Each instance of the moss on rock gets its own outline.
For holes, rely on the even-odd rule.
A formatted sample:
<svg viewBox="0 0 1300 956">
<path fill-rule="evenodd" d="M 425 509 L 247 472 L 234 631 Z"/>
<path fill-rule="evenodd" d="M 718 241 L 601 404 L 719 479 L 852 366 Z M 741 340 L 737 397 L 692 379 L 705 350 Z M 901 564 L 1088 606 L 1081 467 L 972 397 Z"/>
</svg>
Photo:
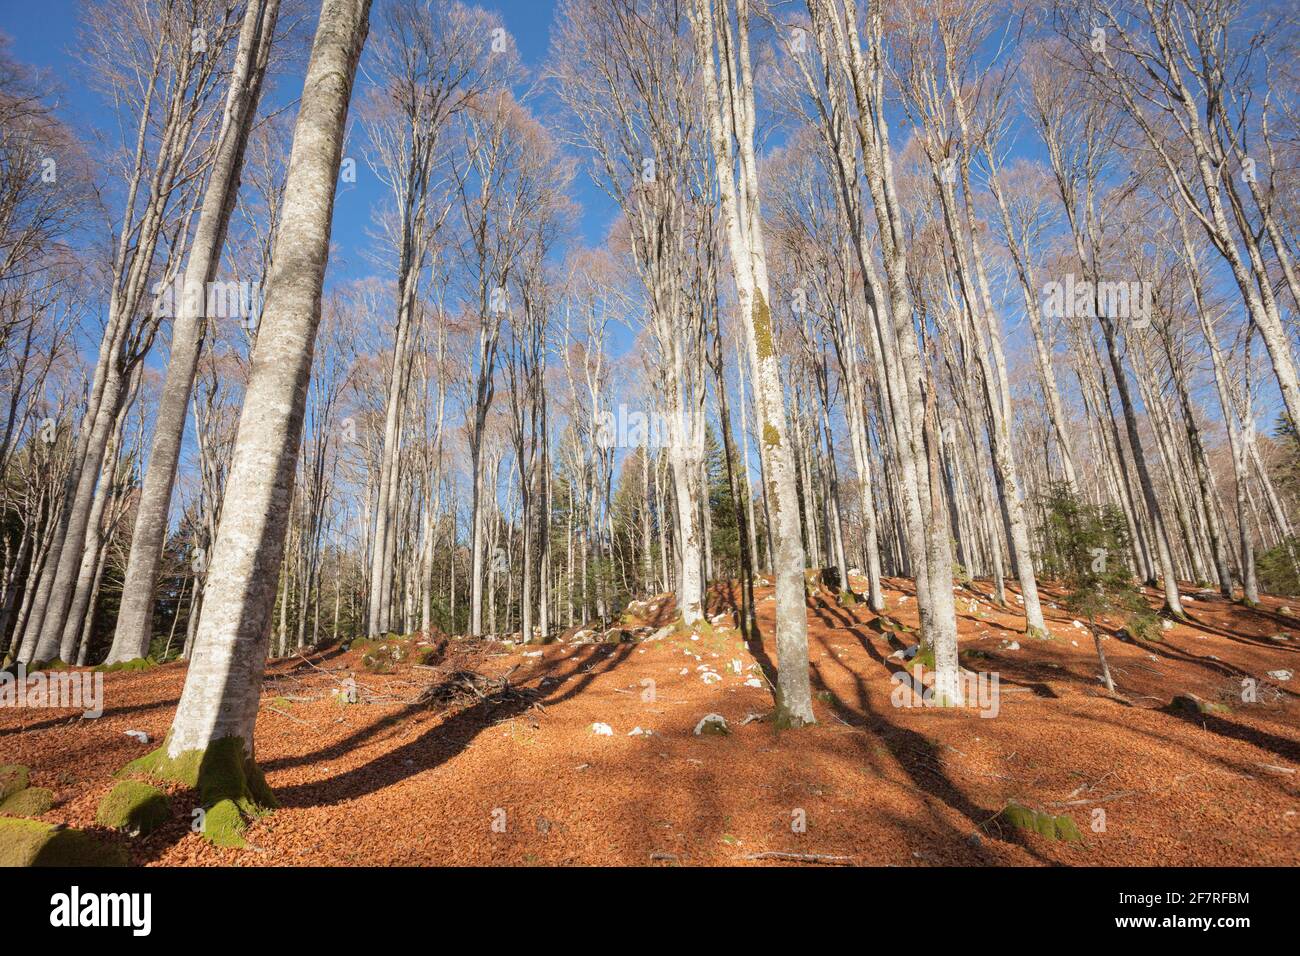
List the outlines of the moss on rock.
<svg viewBox="0 0 1300 956">
<path fill-rule="evenodd" d="M 90 833 L 33 820 L 2 818 L 0 822 L 0 867 L 26 867 L 37 866 L 66 867 L 119 867 L 128 865 L 127 854 L 122 847 L 103 842 Z"/>
<path fill-rule="evenodd" d="M 108 664 L 98 665 L 94 670 L 104 672 L 117 672 L 121 671 L 140 672 L 149 670 L 157 666 L 157 662 L 151 657 L 144 657 Z"/>
<path fill-rule="evenodd" d="M 0 802 L 16 793 L 29 787 L 29 770 L 26 766 L 15 764 L 0 765 Z"/>
<path fill-rule="evenodd" d="M 127 780 L 119 783 L 98 805 L 95 821 L 102 826 L 143 834 L 150 833 L 171 818 L 170 800 L 165 792 L 153 786 L 135 780 Z"/>
<path fill-rule="evenodd" d="M 935 661 L 935 652 L 933 646 L 927 643 L 922 645 L 917 652 L 907 663 L 907 669 L 911 671 L 920 664 L 924 669 L 932 672 L 936 670 Z"/>
<path fill-rule="evenodd" d="M 247 845 L 242 835 L 255 815 L 245 811 L 237 800 L 223 799 L 206 810 L 203 820 L 202 831 L 205 837 L 218 846 L 237 848 L 243 848 Z"/>
<path fill-rule="evenodd" d="M 233 736 L 214 741 L 204 750 L 186 751 L 175 757 L 168 756 L 169 738 L 156 750 L 130 763 L 118 773 L 122 777 L 141 775 L 161 780 L 180 782 L 198 791 L 201 805 L 205 808 L 203 831 L 205 836 L 222 846 L 243 846 L 242 833 L 251 820 L 279 806 L 260 769 L 248 755 L 242 738 Z"/>
<path fill-rule="evenodd" d="M 1067 815 L 1054 816 L 1050 814 L 1030 809 L 1013 801 L 1008 803 L 998 815 L 997 819 L 1003 824 L 1025 832 L 1035 832 L 1049 840 L 1064 840 L 1068 842 L 1078 842 L 1082 840 L 1082 835 L 1072 818 Z"/>
<path fill-rule="evenodd" d="M 0 802 L 0 814 L 16 817 L 35 817 L 47 812 L 54 804 L 54 794 L 52 790 L 45 788 L 26 788 L 17 792 Z"/>
<path fill-rule="evenodd" d="M 1230 708 L 1223 704 L 1206 701 L 1190 693 L 1188 694 L 1176 695 L 1168 706 L 1167 710 L 1173 713 L 1182 713 L 1198 715 L 1230 713 Z"/>
</svg>

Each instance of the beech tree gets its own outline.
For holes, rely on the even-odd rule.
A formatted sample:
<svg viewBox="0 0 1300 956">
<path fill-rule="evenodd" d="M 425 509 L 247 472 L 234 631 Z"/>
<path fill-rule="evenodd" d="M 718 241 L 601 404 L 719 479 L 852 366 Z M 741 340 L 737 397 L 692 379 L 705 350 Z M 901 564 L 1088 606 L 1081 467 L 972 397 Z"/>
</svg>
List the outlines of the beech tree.
<svg viewBox="0 0 1300 956">
<path fill-rule="evenodd" d="M 274 802 L 256 767 L 253 731 L 298 453 L 330 239 L 334 196 L 341 161 L 343 136 L 357 65 L 368 30 L 369 0 L 324 0 L 300 102 L 266 301 L 226 490 L 227 501 L 212 553 L 207 590 L 185 684 L 172 727 L 162 747 L 139 762 L 134 769 L 197 786 L 208 810 L 207 826 L 217 831 L 227 827 L 235 840 L 243 818 Z"/>
</svg>

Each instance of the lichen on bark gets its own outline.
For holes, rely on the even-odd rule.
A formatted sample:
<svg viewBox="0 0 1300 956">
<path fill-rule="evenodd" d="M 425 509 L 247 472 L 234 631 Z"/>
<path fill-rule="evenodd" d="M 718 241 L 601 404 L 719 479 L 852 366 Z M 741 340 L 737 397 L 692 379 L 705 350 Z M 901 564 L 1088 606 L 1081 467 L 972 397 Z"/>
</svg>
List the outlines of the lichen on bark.
<svg viewBox="0 0 1300 956">
<path fill-rule="evenodd" d="M 761 290 L 754 288 L 754 303 L 752 309 L 752 321 L 758 358 L 760 362 L 775 355 L 771 317 L 769 307 Z"/>
</svg>

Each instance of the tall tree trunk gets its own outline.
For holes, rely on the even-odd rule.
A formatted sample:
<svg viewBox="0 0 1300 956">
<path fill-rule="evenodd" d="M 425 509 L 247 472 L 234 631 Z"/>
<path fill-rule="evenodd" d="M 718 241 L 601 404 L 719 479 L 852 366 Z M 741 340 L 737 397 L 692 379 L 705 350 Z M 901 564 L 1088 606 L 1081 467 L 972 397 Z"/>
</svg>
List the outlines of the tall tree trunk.
<svg viewBox="0 0 1300 956">
<path fill-rule="evenodd" d="M 785 398 L 770 306 L 770 295 L 760 209 L 754 141 L 753 77 L 749 59 L 748 0 L 734 0 L 738 21 L 733 35 L 729 2 L 723 1 L 716 25 L 713 0 L 694 0 L 692 20 L 704 75 L 707 121 L 710 129 L 725 228 L 745 329 L 760 432 L 769 512 L 775 519 L 773 569 L 776 579 L 776 637 L 778 664 L 775 723 L 779 726 L 799 726 L 815 722 L 811 701 L 804 580 L 804 561 L 794 474 L 795 462 L 787 428 Z M 733 176 L 733 154 L 738 161 L 739 186 Z M 726 101 L 719 89 L 719 57 Z"/>
<path fill-rule="evenodd" d="M 189 402 L 204 335 L 208 287 L 216 276 L 229 221 L 237 197 L 246 143 L 255 118 L 279 11 L 280 0 L 250 0 L 245 10 L 218 143 L 184 277 L 184 291 L 173 324 L 167 373 L 158 405 L 148 467 L 142 485 L 123 588 L 122 602 L 107 664 L 147 656 L 151 635 L 155 591 Z"/>
<path fill-rule="evenodd" d="M 245 816 L 275 802 L 255 765 L 254 734 L 269 627 L 283 554 L 330 241 L 332 216 L 345 124 L 357 65 L 368 30 L 369 0 L 324 0 L 303 90 L 286 181 L 282 220 L 277 234 L 263 320 L 258 336 L 229 476 L 223 516 L 213 548 L 202 613 L 181 701 L 164 745 L 137 763 L 135 769 L 196 786 L 206 810 L 206 833 L 238 843 Z"/>
</svg>

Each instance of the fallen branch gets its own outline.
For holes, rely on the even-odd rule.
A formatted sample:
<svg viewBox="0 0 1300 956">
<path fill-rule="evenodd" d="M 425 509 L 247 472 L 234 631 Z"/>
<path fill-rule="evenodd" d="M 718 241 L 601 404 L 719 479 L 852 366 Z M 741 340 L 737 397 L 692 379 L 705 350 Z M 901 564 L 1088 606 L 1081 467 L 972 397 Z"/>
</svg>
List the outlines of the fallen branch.
<svg viewBox="0 0 1300 956">
<path fill-rule="evenodd" d="M 820 854 L 803 854 L 774 851 L 766 851 L 750 855 L 743 857 L 748 860 L 776 860 L 833 865 L 853 865 L 855 860 L 851 857 Z"/>
</svg>

